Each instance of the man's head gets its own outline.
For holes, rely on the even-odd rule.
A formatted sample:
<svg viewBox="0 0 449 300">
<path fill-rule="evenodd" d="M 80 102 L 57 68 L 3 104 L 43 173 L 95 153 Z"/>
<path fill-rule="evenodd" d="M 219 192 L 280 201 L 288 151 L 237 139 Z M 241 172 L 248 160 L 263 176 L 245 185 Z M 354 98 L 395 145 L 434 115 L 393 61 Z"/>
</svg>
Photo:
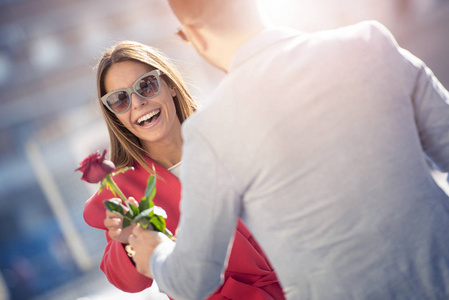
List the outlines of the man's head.
<svg viewBox="0 0 449 300">
<path fill-rule="evenodd" d="M 210 1 L 204 0 L 169 0 L 170 7 L 178 19 L 182 24 L 189 24 L 200 18 L 204 18 L 203 16 L 211 15 L 205 11 L 211 10 L 214 5 L 209 5 L 213 4 L 214 0 Z"/>
<path fill-rule="evenodd" d="M 256 0 L 169 0 L 170 5 L 174 13 L 180 22 L 185 34 L 200 55 L 213 65 L 226 71 L 230 61 L 236 49 L 244 42 L 263 29 L 264 25 Z"/>
</svg>

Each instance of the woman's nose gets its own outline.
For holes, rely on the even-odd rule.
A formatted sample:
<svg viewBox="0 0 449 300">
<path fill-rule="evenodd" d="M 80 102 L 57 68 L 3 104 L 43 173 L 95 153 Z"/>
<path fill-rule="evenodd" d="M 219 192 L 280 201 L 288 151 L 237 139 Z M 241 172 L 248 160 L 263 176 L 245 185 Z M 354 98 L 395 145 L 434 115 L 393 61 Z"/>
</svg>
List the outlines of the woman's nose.
<svg viewBox="0 0 449 300">
<path fill-rule="evenodd" d="M 146 105 L 147 101 L 148 100 L 144 98 L 135 93 L 132 93 L 132 104 L 134 109 L 136 109 L 142 106 Z"/>
</svg>

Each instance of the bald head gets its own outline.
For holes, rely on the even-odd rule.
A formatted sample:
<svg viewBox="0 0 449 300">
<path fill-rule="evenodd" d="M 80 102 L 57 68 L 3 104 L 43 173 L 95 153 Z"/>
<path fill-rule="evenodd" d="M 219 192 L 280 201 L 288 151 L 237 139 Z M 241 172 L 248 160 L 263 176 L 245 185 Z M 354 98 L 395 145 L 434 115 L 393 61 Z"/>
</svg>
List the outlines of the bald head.
<svg viewBox="0 0 449 300">
<path fill-rule="evenodd" d="M 178 19 L 182 24 L 189 24 L 196 20 L 200 19 L 202 15 L 208 15 L 205 12 L 206 9 L 210 9 L 207 4 L 208 0 L 169 0 L 170 7 Z M 213 2 L 215 1 L 210 1 Z"/>
<path fill-rule="evenodd" d="M 203 27 L 219 27 L 223 28 L 236 27 L 232 24 L 237 24 L 241 26 L 251 20 L 251 18 L 259 14 L 257 2 L 259 0 L 169 0 L 169 3 L 174 13 L 180 22 L 184 25 L 195 25 Z"/>
<path fill-rule="evenodd" d="M 221 69 L 226 70 L 232 57 L 235 52 L 243 43 L 263 29 L 265 25 L 258 6 L 258 0 L 168 0 L 171 7 L 175 15 L 183 26 L 184 30 L 190 41 L 197 51 L 202 56 L 213 65 Z"/>
</svg>

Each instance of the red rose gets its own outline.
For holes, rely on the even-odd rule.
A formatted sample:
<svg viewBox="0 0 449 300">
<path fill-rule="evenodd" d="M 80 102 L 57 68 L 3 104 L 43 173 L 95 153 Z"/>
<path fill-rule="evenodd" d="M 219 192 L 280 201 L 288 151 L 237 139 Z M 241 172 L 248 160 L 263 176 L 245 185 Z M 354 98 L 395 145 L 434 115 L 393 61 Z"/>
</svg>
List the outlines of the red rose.
<svg viewBox="0 0 449 300">
<path fill-rule="evenodd" d="M 74 171 L 80 171 L 84 174 L 81 179 L 90 183 L 101 183 L 98 194 L 105 188 L 111 191 L 114 195 L 119 197 L 125 205 L 118 204 L 113 200 L 104 200 L 104 206 L 110 211 L 123 218 L 122 228 L 124 228 L 134 223 L 140 224 L 143 228 L 148 228 L 150 223 L 155 230 L 162 232 L 170 238 L 173 238 L 173 234 L 167 229 L 165 219 L 167 216 L 163 209 L 154 205 L 153 199 L 156 193 L 156 178 L 155 174 L 150 175 L 147 183 L 147 187 L 145 190 L 145 194 L 138 206 L 133 205 L 129 203 L 126 197 L 114 181 L 112 177 L 117 174 L 129 170 L 133 170 L 133 167 L 125 167 L 117 171 L 113 162 L 109 160 L 105 159 L 106 149 L 101 156 L 99 151 L 90 155 L 80 163 L 80 167 Z M 126 213 L 123 207 L 124 205 L 126 207 Z"/>
<path fill-rule="evenodd" d="M 84 174 L 81 179 L 87 182 L 92 183 L 98 183 L 103 179 L 109 174 L 116 171 L 115 165 L 112 161 L 105 159 L 106 148 L 101 156 L 99 151 L 90 155 L 80 163 L 80 167 L 75 171 L 80 171 Z"/>
</svg>

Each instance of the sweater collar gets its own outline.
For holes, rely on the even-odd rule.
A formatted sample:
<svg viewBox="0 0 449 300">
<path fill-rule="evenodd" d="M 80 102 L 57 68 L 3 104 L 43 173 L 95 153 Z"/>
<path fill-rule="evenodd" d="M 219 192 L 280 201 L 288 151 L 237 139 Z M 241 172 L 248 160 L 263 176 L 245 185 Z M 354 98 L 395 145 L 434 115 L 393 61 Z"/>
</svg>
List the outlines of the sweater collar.
<svg viewBox="0 0 449 300">
<path fill-rule="evenodd" d="M 238 48 L 233 57 L 229 68 L 229 72 L 231 72 L 237 68 L 246 61 L 252 57 L 266 48 L 279 41 L 293 37 L 298 35 L 301 33 L 298 31 L 290 28 L 282 27 L 270 27 L 264 30 L 263 30 L 247 41 L 243 45 Z"/>
</svg>

